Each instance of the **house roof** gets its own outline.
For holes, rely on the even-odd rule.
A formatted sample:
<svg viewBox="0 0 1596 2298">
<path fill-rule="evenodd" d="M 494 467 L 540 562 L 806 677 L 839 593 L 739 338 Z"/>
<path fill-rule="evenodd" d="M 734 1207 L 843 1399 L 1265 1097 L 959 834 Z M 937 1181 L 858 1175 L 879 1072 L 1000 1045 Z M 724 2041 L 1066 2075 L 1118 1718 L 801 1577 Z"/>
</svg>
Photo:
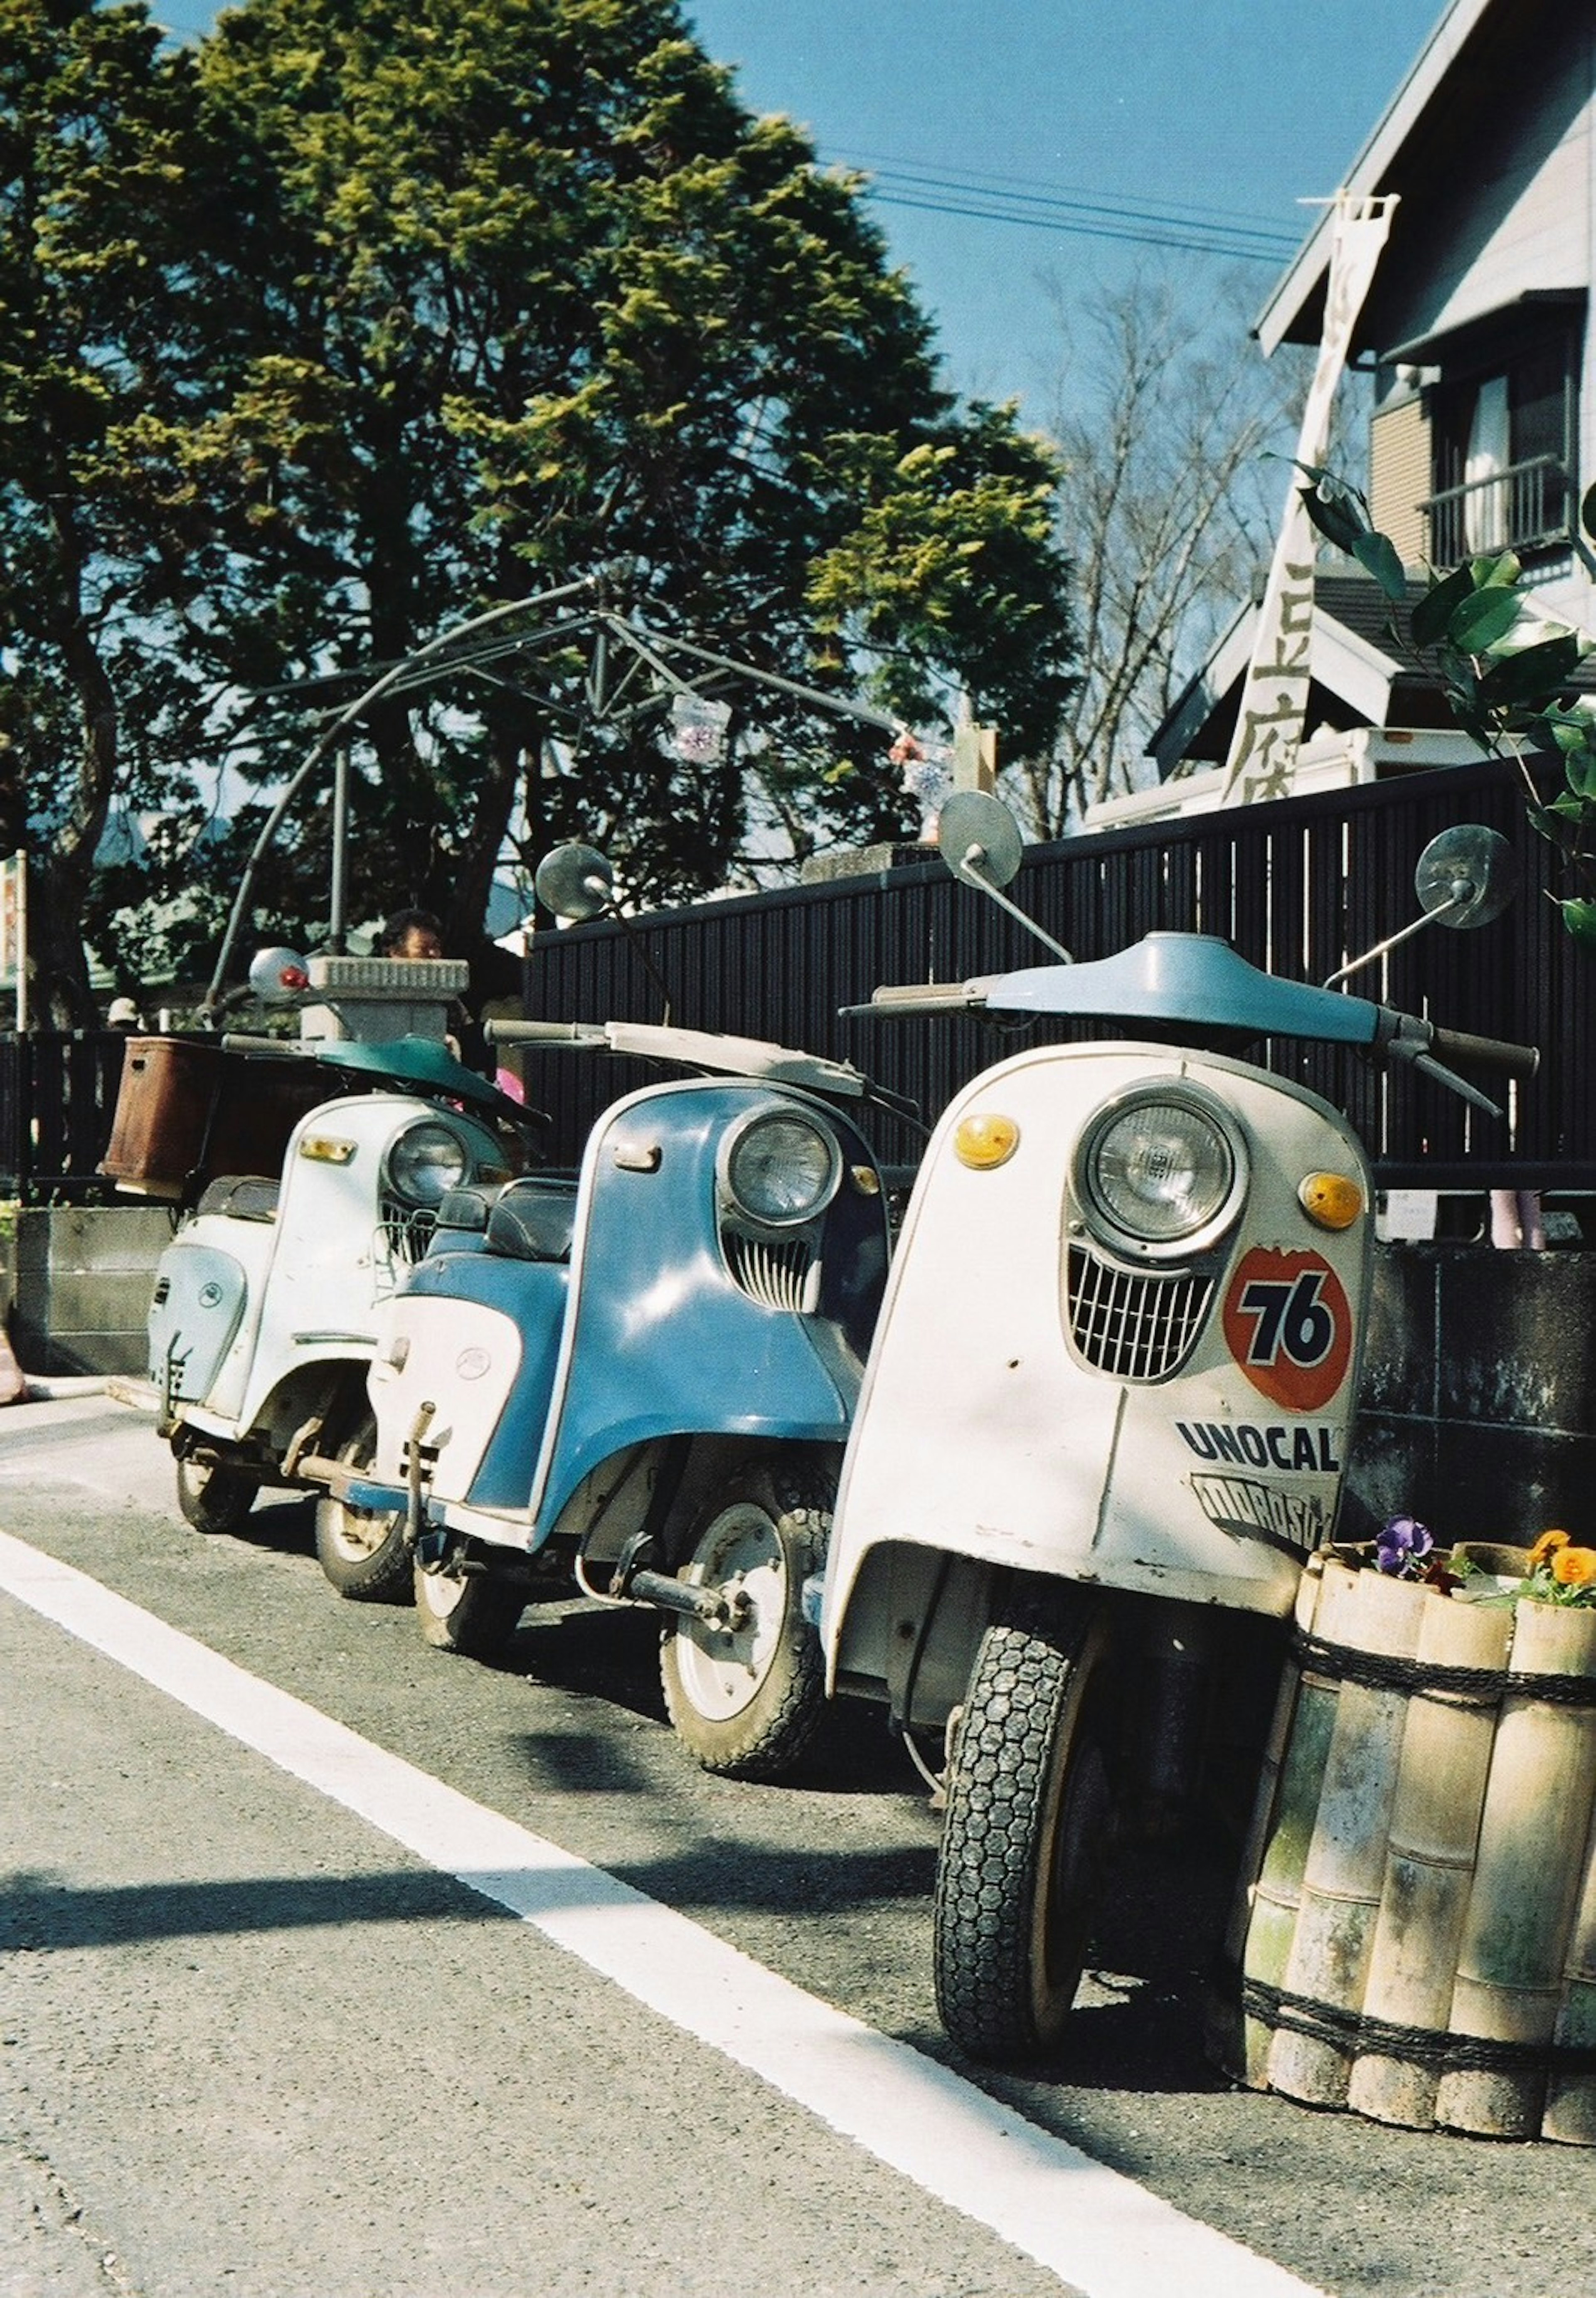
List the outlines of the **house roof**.
<svg viewBox="0 0 1596 2298">
<path fill-rule="evenodd" d="M 1424 577 L 1410 578 L 1404 608 L 1395 609 L 1374 580 L 1344 561 L 1321 567 L 1316 574 L 1311 641 L 1311 685 L 1303 732 L 1307 737 L 1322 728 L 1455 729 L 1441 682 L 1426 661 L 1399 634 L 1429 585 Z M 1258 624 L 1261 601 L 1255 597 L 1242 608 L 1154 734 L 1148 748 L 1163 779 L 1182 761 L 1222 762 L 1228 755 Z M 1595 656 L 1576 672 L 1569 685 L 1596 691 Z"/>
<path fill-rule="evenodd" d="M 1400 243 L 1417 235 L 1427 211 L 1446 209 L 1473 147 L 1500 114 L 1503 87 L 1523 75 L 1523 59 L 1567 7 L 1568 0 L 1450 0 L 1377 124 L 1344 174 L 1344 189 L 1365 196 L 1395 194 L 1399 201 L 1382 269 L 1401 269 Z M 1267 355 L 1283 342 L 1316 343 L 1321 335 L 1333 219 L 1327 207 L 1261 310 L 1253 328 Z M 1377 287 L 1354 334 L 1353 351 L 1382 349 Z"/>
</svg>

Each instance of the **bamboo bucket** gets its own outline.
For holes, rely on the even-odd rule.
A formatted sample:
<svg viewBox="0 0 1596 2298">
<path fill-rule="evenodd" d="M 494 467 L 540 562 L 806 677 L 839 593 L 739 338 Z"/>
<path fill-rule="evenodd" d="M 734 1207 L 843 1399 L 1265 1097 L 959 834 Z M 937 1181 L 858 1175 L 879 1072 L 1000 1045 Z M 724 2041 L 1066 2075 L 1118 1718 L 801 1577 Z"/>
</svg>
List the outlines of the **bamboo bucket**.
<svg viewBox="0 0 1596 2298">
<path fill-rule="evenodd" d="M 1408 1701 L 1381 1897 L 1363 2005 L 1366 2022 L 1440 2032 L 1445 2029 L 1469 1896 L 1496 1724 L 1496 1693 L 1483 1686 L 1476 1691 L 1422 1691 Z M 1424 1605 L 1416 1657 L 1422 1666 L 1500 1674 L 1505 1667 L 1514 1620 L 1508 1608 L 1432 1600 Z M 1369 2118 L 1412 2128 L 1433 2127 L 1439 2066 L 1399 2048 L 1363 2050 L 1352 2065 L 1347 2104 Z"/>
<path fill-rule="evenodd" d="M 1448 2127 L 1484 2135 L 1525 2137 L 1538 2135 L 1546 2098 L 1547 2062 L 1562 2005 L 1564 1977 L 1581 1893 L 1592 1799 L 1596 1795 L 1596 1706 L 1556 1703 L 1533 1690 L 1534 1677 L 1596 1678 L 1596 1612 L 1526 1602 L 1514 1607 L 1510 1666 L 1522 1687 L 1507 1693 L 1497 1725 L 1468 1908 L 1458 1962 L 1449 2030 L 1453 2037 L 1495 2047 L 1459 2054 L 1464 2062 L 1441 2077 L 1435 2119 Z"/>
<path fill-rule="evenodd" d="M 1334 1720 L 1336 1692 L 1333 1682 L 1287 1662 L 1265 1745 L 1260 1787 L 1243 1855 L 1242 1874 L 1258 1881 L 1234 1900 L 1222 1954 L 1227 1981 L 1213 1992 L 1209 2004 L 1209 2055 L 1234 2079 L 1257 2089 L 1267 2088 L 1267 2058 L 1273 2029 L 1245 2009 L 1243 1980 L 1270 1988 L 1281 1985 L 1294 1926 L 1307 1850 Z M 1296 1628 L 1304 1638 L 1313 1632 L 1322 1583 L 1322 1558 L 1311 1558 L 1299 1584 L 1294 1613 Z"/>
<path fill-rule="evenodd" d="M 1347 2104 L 1352 2052 L 1333 2031 L 1338 2014 L 1356 2014 L 1362 2007 L 1383 1887 L 1391 1817 L 1409 1701 L 1400 1690 L 1343 1681 L 1304 1868 L 1301 1897 L 1284 1979 L 1286 1997 L 1315 2005 L 1319 2021 L 1313 2031 L 1284 2021 L 1272 2038 L 1268 2062 L 1269 2087 L 1307 2104 L 1335 2107 Z M 1334 1563 L 1326 1566 L 1318 1629 L 1323 1641 L 1393 1659 L 1415 1657 L 1425 1609 L 1437 1600 L 1424 1586 Z"/>
<path fill-rule="evenodd" d="M 1210 2021 L 1210 2051 L 1232 2079 L 1398 2126 L 1596 2144 L 1596 1610 L 1542 1603 L 1479 1604 L 1355 1567 L 1355 1551 L 1329 1552 L 1306 1573 L 1297 1614 L 1301 1646 L 1286 1673 L 1225 1955 L 1232 2015 Z M 1505 1583 L 1526 1574 L 1525 1550 L 1477 1546 L 1458 1551 Z"/>
</svg>

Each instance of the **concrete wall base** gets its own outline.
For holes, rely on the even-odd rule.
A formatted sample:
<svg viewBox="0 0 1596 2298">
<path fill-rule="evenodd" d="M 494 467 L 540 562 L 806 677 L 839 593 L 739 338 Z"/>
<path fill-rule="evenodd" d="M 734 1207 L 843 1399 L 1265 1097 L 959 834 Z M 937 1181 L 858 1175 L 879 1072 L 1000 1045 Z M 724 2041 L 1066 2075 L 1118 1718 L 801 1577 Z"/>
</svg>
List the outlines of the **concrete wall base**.
<svg viewBox="0 0 1596 2298">
<path fill-rule="evenodd" d="M 24 1371 L 40 1375 L 145 1374 L 147 1368 L 147 1316 L 156 1263 L 173 1233 L 172 1213 L 164 1206 L 20 1207 L 9 1235 L 0 1230 L 0 1316 L 8 1323 L 12 1345 Z"/>
</svg>

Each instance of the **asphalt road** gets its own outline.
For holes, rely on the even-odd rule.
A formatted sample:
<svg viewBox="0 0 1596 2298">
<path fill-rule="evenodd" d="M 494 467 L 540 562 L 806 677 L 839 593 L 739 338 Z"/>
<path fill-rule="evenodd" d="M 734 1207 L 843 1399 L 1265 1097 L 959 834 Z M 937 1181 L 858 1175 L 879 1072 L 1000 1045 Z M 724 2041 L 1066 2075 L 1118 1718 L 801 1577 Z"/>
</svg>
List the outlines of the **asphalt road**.
<svg viewBox="0 0 1596 2298">
<path fill-rule="evenodd" d="M 1307 2290 L 1397 2298 L 1567 2298 L 1596 2289 L 1596 2240 L 1581 2152 L 1393 2131 L 1226 2087 L 1201 2055 L 1202 1988 L 1228 1887 L 1223 1857 L 1187 1850 L 1127 1869 L 1104 1922 L 1067 2060 L 1047 2080 L 998 2078 L 963 2066 L 941 2036 L 931 2003 L 928 1915 L 937 1824 L 906 1763 L 867 1710 L 839 1709 L 806 1786 L 769 1790 L 714 1781 L 690 1766 L 662 1719 L 649 1621 L 566 1603 L 529 1609 L 505 1667 L 491 1670 L 427 1651 L 405 1610 L 340 1604 L 320 1578 L 302 1506 L 261 1502 L 245 1539 L 202 1540 L 181 1524 L 147 1416 L 87 1393 L 0 1413 L 0 1639 L 8 1791 L 0 1802 L 0 2289 L 7 2298 L 498 2298 L 498 2293 L 967 2298 Z"/>
</svg>

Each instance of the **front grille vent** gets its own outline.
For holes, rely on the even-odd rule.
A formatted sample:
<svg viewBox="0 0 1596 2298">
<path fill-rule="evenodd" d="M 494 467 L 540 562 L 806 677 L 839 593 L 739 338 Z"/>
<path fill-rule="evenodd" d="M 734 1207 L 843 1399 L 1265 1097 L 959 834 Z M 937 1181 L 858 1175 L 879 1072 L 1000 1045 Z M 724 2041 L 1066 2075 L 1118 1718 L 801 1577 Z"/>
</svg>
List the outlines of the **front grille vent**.
<svg viewBox="0 0 1596 2298">
<path fill-rule="evenodd" d="M 425 1257 L 436 1229 L 436 1212 L 431 1209 L 409 1207 L 393 1199 L 384 1199 L 381 1209 L 382 1216 L 377 1240 L 379 1262 L 385 1262 L 391 1272 L 414 1266 Z"/>
<path fill-rule="evenodd" d="M 1195 1346 L 1213 1295 L 1215 1278 L 1211 1271 L 1198 1270 L 1166 1275 L 1119 1269 L 1082 1246 L 1070 1246 L 1066 1271 L 1066 1315 L 1071 1339 L 1082 1360 L 1091 1368 L 1118 1379 L 1154 1383 L 1178 1373 Z"/>
<path fill-rule="evenodd" d="M 728 1230 L 723 1239 L 732 1278 L 749 1297 L 772 1309 L 801 1314 L 816 1259 L 807 1243 L 800 1239 L 782 1243 L 753 1239 Z"/>
</svg>

